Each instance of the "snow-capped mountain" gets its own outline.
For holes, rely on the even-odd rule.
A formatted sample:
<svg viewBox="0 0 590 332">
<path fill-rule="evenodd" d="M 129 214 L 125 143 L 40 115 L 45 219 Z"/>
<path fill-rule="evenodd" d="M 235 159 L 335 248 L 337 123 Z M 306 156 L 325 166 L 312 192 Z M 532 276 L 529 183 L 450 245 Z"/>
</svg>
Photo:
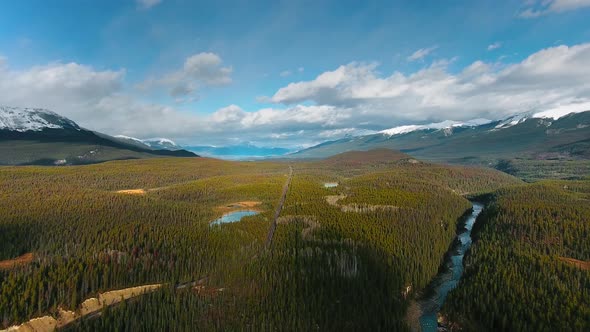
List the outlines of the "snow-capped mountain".
<svg viewBox="0 0 590 332">
<path fill-rule="evenodd" d="M 168 150 L 173 151 L 182 149 L 182 147 L 177 144 L 173 141 L 169 139 L 165 138 L 160 138 L 140 139 L 124 135 L 117 135 L 113 137 L 123 140 L 130 141 L 136 143 L 141 144 L 156 150 Z"/>
<path fill-rule="evenodd" d="M 143 142 L 152 148 L 157 149 L 173 150 L 177 150 L 181 149 L 181 147 L 173 141 L 169 139 L 165 138 L 152 138 L 148 139 L 144 139 Z"/>
<path fill-rule="evenodd" d="M 417 131 L 430 130 L 441 130 L 447 135 L 452 134 L 452 128 L 472 128 L 492 123 L 496 124 L 491 130 L 496 130 L 508 128 L 519 124 L 534 118 L 549 120 L 548 125 L 550 125 L 550 120 L 556 120 L 573 113 L 584 112 L 590 110 L 590 103 L 575 104 L 576 108 L 569 105 L 566 107 L 560 107 L 536 113 L 530 112 L 515 114 L 500 120 L 493 121 L 486 119 L 475 119 L 467 121 L 460 121 L 446 120 L 441 122 L 418 125 L 407 125 L 399 126 L 380 131 L 379 133 L 389 137 L 397 135 L 406 134 Z"/>
<path fill-rule="evenodd" d="M 441 130 L 447 129 L 451 129 L 455 127 L 474 127 L 478 126 L 492 122 L 491 120 L 485 119 L 475 119 L 473 120 L 460 122 L 458 121 L 448 120 L 436 123 L 432 123 L 423 125 L 410 125 L 398 126 L 378 132 L 384 135 L 391 136 L 397 135 L 404 134 L 416 131 L 432 129 L 437 129 Z"/>
<path fill-rule="evenodd" d="M 498 129 L 502 129 L 511 127 L 524 122 L 529 119 L 533 117 L 531 113 L 524 113 L 520 114 L 516 114 L 503 119 L 499 121 L 498 122 L 495 126 L 493 130 Z"/>
<path fill-rule="evenodd" d="M 464 122 L 450 121 L 429 124 L 400 126 L 388 129 L 375 134 L 354 137 L 325 142 L 289 155 L 294 158 L 321 158 L 348 151 L 364 151 L 379 148 L 386 148 L 401 151 L 420 159 L 459 163 L 488 164 L 503 158 L 528 157 L 533 158 L 565 158 L 584 159 L 590 157 L 590 146 L 587 141 L 590 136 L 590 110 L 590 105 L 580 104 L 578 108 L 554 109 L 541 112 L 518 114 L 499 120 L 492 121 L 484 120 L 476 120 Z"/>
<path fill-rule="evenodd" d="M 0 130 L 4 130 L 20 132 L 35 131 L 41 131 L 44 129 L 71 129 L 80 130 L 80 127 L 76 123 L 69 119 L 51 111 L 45 109 L 35 108 L 23 108 L 0 106 Z"/>
<path fill-rule="evenodd" d="M 0 155 L 0 165 L 26 165 L 30 164 L 59 165 L 85 164 L 122 159 L 154 158 L 159 156 L 174 157 L 196 157 L 194 153 L 181 149 L 168 139 L 156 139 L 144 141 L 138 140 L 117 138 L 101 133 L 82 128 L 73 121 L 54 112 L 45 109 L 31 108 L 23 108 L 0 106 L 0 145 L 5 147 Z"/>
</svg>

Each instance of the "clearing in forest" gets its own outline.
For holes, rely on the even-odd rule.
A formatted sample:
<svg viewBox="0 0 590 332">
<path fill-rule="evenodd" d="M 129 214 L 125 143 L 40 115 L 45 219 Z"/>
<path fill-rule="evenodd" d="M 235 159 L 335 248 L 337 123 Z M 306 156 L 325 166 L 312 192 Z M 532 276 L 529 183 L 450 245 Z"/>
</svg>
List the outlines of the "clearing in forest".
<svg viewBox="0 0 590 332">
<path fill-rule="evenodd" d="M 13 259 L 11 259 L 0 261 L 0 270 L 8 270 L 13 268 L 17 266 L 20 266 L 28 264 L 32 261 L 34 257 L 33 253 L 27 253 L 25 254 L 20 256 Z"/>
<path fill-rule="evenodd" d="M 128 189 L 126 190 L 119 190 L 115 192 L 121 194 L 136 195 L 144 195 L 148 192 L 144 189 Z"/>
<path fill-rule="evenodd" d="M 255 208 L 263 203 L 259 201 L 239 201 L 241 202 L 236 202 L 221 206 L 218 206 L 217 209 L 225 213 L 226 212 L 231 212 L 240 210 L 245 209 L 257 211 L 259 211 L 259 210 Z"/>
<path fill-rule="evenodd" d="M 49 332 L 65 326 L 83 317 L 100 311 L 105 306 L 110 306 L 131 298 L 154 291 L 160 288 L 163 284 L 155 284 L 151 285 L 147 285 L 134 287 L 106 292 L 98 295 L 98 298 L 89 298 L 82 303 L 76 312 L 59 309 L 57 319 L 51 316 L 45 316 L 32 319 L 20 325 L 10 327 L 5 331 L 13 331 L 26 332 L 31 331 L 42 332 L 46 331 Z"/>
<path fill-rule="evenodd" d="M 564 257 L 559 257 L 559 260 L 563 261 L 576 267 L 583 270 L 590 270 L 590 262 L 586 261 L 583 261 L 572 258 Z"/>
</svg>

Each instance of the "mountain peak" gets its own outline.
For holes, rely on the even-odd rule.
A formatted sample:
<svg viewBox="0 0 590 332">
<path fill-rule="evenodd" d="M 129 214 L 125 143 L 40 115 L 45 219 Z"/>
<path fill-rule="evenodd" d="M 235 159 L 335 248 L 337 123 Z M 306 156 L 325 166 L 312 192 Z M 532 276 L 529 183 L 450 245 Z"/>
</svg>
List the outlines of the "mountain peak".
<svg viewBox="0 0 590 332">
<path fill-rule="evenodd" d="M 22 132 L 31 131 L 41 131 L 45 129 L 71 129 L 80 130 L 80 127 L 73 121 L 56 113 L 46 109 L 36 108 L 24 108 L 16 107 L 0 106 L 0 130 L 5 130 Z"/>
</svg>

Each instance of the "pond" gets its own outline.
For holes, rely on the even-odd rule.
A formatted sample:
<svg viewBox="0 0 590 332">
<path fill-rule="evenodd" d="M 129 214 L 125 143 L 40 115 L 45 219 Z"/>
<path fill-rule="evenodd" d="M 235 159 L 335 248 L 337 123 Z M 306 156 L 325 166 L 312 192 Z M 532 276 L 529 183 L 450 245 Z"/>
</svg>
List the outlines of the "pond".
<svg viewBox="0 0 590 332">
<path fill-rule="evenodd" d="M 339 184 L 336 182 L 327 182 L 329 183 L 324 183 L 324 187 L 327 188 L 333 188 L 338 186 Z"/>
<path fill-rule="evenodd" d="M 213 221 L 212 221 L 210 225 L 220 225 L 226 223 L 231 223 L 240 221 L 243 217 L 256 215 L 260 213 L 258 211 L 250 210 L 239 210 L 241 211 L 236 211 L 230 212 L 225 214 L 219 218 Z"/>
</svg>

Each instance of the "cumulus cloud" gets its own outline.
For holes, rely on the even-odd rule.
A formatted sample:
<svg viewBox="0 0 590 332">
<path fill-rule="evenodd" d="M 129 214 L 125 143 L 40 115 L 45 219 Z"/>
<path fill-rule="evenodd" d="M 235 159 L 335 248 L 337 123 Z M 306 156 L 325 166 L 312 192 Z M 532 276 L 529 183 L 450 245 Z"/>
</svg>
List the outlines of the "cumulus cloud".
<svg viewBox="0 0 590 332">
<path fill-rule="evenodd" d="M 161 0 L 136 0 L 136 5 L 137 3 L 138 8 L 143 9 L 149 9 L 161 3 L 163 1 Z"/>
<path fill-rule="evenodd" d="M 345 110 L 331 106 L 323 105 L 313 105 L 311 106 L 299 105 L 283 109 L 277 108 L 267 108 L 258 110 L 254 112 L 247 112 L 235 104 L 230 106 L 220 109 L 213 113 L 209 118 L 212 123 L 212 127 L 222 131 L 228 129 L 253 130 L 257 131 L 262 130 L 292 130 L 313 129 L 329 127 L 337 127 L 345 120 L 349 118 L 350 114 Z"/>
<path fill-rule="evenodd" d="M 430 54 L 439 47 L 437 46 L 431 46 L 433 47 L 419 49 L 409 56 L 406 59 L 411 62 L 424 59 L 424 58 Z"/>
<path fill-rule="evenodd" d="M 447 69 L 448 62 L 439 61 L 426 68 L 410 74 L 395 72 L 388 76 L 379 77 L 376 64 L 351 63 L 321 74 L 313 80 L 294 83 L 280 89 L 269 99 L 274 103 L 292 104 L 308 102 L 344 110 L 348 115 L 349 122 L 344 121 L 344 126 L 351 127 L 355 123 L 364 122 L 375 130 L 381 125 L 394 124 L 434 122 L 446 120 L 467 120 L 475 118 L 486 118 L 495 119 L 515 113 L 547 108 L 580 99 L 590 99 L 590 82 L 586 79 L 590 73 L 590 44 L 571 46 L 559 46 L 542 50 L 515 64 L 486 63 L 482 61 L 476 61 L 458 73 L 452 73 Z"/>
<path fill-rule="evenodd" d="M 14 104 L 33 103 L 37 106 L 50 105 L 60 105 L 63 99 L 77 105 L 95 102 L 104 96 L 112 94 L 120 89 L 125 72 L 121 70 L 117 71 L 108 70 L 104 71 L 96 71 L 91 67 L 73 63 L 62 64 L 57 62 L 49 65 L 36 66 L 24 71 L 11 71 L 7 65 L 0 66 L 0 99 L 3 103 Z"/>
<path fill-rule="evenodd" d="M 487 50 L 490 51 L 500 48 L 503 45 L 499 42 L 495 42 L 495 43 L 488 45 Z"/>
<path fill-rule="evenodd" d="M 47 65 L 33 67 L 20 71 L 10 69 L 8 65 L 0 66 L 0 105 L 47 108 L 72 119 L 84 127 L 112 134 L 125 134 L 143 137 L 170 135 L 177 137 L 182 134 L 186 134 L 198 127 L 200 120 L 191 115 L 176 111 L 170 107 L 142 102 L 126 94 L 124 88 L 125 70 L 97 70 L 89 66 L 73 63 L 52 63 Z"/>
<path fill-rule="evenodd" d="M 189 57 L 185 60 L 182 68 L 173 72 L 166 74 L 161 77 L 151 78 L 139 85 L 140 88 L 147 89 L 161 87 L 167 88 L 170 96 L 179 99 L 190 97 L 195 98 L 199 88 L 207 86 L 217 86 L 230 84 L 232 82 L 231 75 L 233 70 L 232 67 L 226 67 L 222 66 L 222 60 L 216 53 L 199 53 Z"/>
<path fill-rule="evenodd" d="M 590 0 L 528 0 L 525 7 L 518 16 L 525 18 L 533 18 L 553 13 L 561 13 L 580 9 L 590 7 Z"/>
</svg>

